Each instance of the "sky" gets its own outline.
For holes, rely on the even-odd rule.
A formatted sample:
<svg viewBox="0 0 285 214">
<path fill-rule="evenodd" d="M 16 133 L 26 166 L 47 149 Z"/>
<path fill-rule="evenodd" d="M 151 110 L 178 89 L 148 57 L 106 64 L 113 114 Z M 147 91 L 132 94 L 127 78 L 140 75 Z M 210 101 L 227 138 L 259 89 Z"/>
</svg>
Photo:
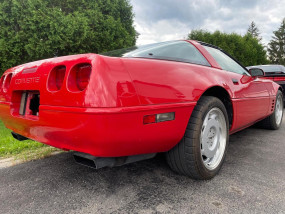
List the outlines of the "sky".
<svg viewBox="0 0 285 214">
<path fill-rule="evenodd" d="M 180 39 L 185 39 L 191 30 L 196 29 L 203 29 L 212 32 L 219 30 L 223 32 L 230 33 L 234 32 L 241 35 L 245 34 L 251 22 L 255 22 L 261 34 L 263 44 L 267 45 L 273 35 L 273 31 L 279 28 L 282 20 L 285 16 L 285 0 L 130 0 L 135 14 L 135 19 L 134 23 L 136 30 L 140 35 L 137 41 L 137 45 L 147 44 L 156 42 Z"/>
</svg>

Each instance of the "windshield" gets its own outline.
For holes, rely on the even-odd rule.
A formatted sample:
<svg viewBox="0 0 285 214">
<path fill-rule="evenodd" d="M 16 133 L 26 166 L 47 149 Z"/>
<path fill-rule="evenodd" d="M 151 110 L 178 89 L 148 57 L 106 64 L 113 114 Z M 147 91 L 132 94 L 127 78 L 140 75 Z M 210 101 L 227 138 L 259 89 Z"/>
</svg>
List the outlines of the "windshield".
<svg viewBox="0 0 285 214">
<path fill-rule="evenodd" d="M 140 46 L 136 46 L 129 48 L 116 50 L 104 53 L 100 55 L 119 57 L 136 58 L 144 58 L 157 59 L 174 61 L 185 62 L 202 65 L 210 66 L 209 62 L 205 59 L 203 55 L 190 43 L 186 41 L 172 41 L 170 42 L 164 42 L 147 45 Z"/>
</svg>

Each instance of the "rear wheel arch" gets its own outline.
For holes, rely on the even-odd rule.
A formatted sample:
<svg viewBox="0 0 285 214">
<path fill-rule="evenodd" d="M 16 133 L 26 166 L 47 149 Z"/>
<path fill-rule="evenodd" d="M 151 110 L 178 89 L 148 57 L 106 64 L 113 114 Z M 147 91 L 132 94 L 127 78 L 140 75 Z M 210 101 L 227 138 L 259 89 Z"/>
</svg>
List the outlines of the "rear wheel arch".
<svg viewBox="0 0 285 214">
<path fill-rule="evenodd" d="M 217 98 L 221 100 L 225 107 L 227 111 L 229 122 L 230 129 L 232 126 L 234 113 L 232 101 L 230 95 L 227 90 L 220 86 L 215 86 L 210 88 L 209 88 L 203 93 L 199 99 L 201 99 L 202 96 L 212 96 Z"/>
<path fill-rule="evenodd" d="M 187 126 L 184 136 L 178 144 L 166 153 L 166 158 L 170 168 L 177 172 L 191 177 L 192 178 L 200 180 L 211 179 L 218 173 L 221 168 L 224 161 L 228 143 L 229 135 L 229 127 L 228 118 L 225 106 L 219 98 L 212 96 L 202 96 L 195 107 Z"/>
</svg>

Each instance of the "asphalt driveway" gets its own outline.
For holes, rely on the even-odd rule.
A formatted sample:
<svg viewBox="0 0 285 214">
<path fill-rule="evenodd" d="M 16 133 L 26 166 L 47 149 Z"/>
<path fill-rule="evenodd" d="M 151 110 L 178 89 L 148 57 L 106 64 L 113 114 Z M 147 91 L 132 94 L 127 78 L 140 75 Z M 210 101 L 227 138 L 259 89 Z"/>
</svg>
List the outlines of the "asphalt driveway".
<svg viewBox="0 0 285 214">
<path fill-rule="evenodd" d="M 76 164 L 73 160 L 72 153 L 64 153 L 44 159 L 18 165 L 10 168 L 0 169 L 0 213 L 124 213 L 285 213 L 285 122 L 279 131 L 271 131 L 260 129 L 250 128 L 231 136 L 226 161 L 219 175 L 209 181 L 194 181 L 184 176 L 177 175 L 170 170 L 164 160 L 163 156 L 159 156 L 153 159 L 111 169 L 107 168 L 96 171 Z"/>
</svg>

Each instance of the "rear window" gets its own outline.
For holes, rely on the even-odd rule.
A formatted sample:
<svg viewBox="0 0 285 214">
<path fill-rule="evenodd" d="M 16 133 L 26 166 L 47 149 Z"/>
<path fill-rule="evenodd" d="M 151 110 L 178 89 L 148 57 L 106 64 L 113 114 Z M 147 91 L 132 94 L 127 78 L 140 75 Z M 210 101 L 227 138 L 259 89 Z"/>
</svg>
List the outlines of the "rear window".
<svg viewBox="0 0 285 214">
<path fill-rule="evenodd" d="M 170 42 L 165 42 L 148 45 L 141 46 L 137 46 L 130 48 L 117 50 L 109 52 L 103 53 L 102 55 L 119 57 L 138 58 L 144 58 L 157 59 L 175 61 L 184 62 L 202 65 L 209 66 L 211 65 L 208 62 L 204 57 L 193 45 L 188 42 L 184 41 L 174 41 Z"/>
</svg>

